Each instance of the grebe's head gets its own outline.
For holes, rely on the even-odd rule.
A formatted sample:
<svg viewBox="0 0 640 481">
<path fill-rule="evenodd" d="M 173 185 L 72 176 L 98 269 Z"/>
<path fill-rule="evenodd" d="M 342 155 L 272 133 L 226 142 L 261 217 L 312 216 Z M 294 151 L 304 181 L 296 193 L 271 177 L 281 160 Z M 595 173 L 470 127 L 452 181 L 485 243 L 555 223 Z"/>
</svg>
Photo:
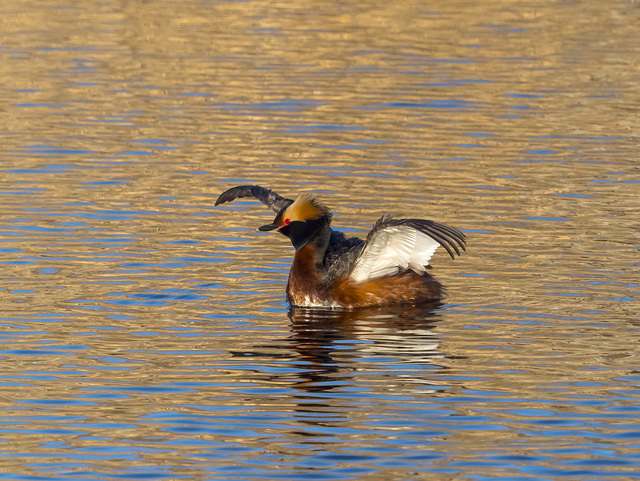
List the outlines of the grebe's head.
<svg viewBox="0 0 640 481">
<path fill-rule="evenodd" d="M 263 231 L 267 231 L 276 230 L 282 234 L 290 238 L 294 247 L 299 249 L 313 240 L 323 227 L 330 224 L 332 216 L 331 211 L 317 199 L 309 194 L 302 194 L 291 204 L 280 211 L 276 216 L 273 223 L 259 227 L 258 230 Z"/>
</svg>

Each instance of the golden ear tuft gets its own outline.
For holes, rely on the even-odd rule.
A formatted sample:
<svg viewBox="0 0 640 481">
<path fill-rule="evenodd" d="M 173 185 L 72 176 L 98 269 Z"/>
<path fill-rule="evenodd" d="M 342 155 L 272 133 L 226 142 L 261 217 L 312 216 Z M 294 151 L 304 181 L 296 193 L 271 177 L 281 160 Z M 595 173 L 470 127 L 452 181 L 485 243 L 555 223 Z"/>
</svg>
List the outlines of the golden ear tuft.
<svg viewBox="0 0 640 481">
<path fill-rule="evenodd" d="M 324 216 L 332 217 L 329 209 L 310 194 L 302 194 L 283 212 L 283 219 L 288 219 L 292 221 L 304 221 L 318 219 Z"/>
</svg>

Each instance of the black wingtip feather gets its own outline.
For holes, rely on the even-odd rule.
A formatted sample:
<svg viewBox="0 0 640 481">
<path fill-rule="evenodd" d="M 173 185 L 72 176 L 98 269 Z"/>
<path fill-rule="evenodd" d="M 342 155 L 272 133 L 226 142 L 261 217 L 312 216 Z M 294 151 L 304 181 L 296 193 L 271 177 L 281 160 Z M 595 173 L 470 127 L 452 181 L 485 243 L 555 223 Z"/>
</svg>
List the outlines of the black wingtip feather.
<svg viewBox="0 0 640 481">
<path fill-rule="evenodd" d="M 282 209 L 293 203 L 293 200 L 282 197 L 273 191 L 257 185 L 244 185 L 231 188 L 221 194 L 218 198 L 215 203 L 216 206 L 226 202 L 230 202 L 238 198 L 254 197 L 272 210 L 277 213 Z"/>
<path fill-rule="evenodd" d="M 462 254 L 458 248 L 459 247 L 465 252 L 465 242 L 464 234 L 443 224 L 433 222 L 430 232 L 438 232 L 455 251 L 458 256 Z M 449 252 L 452 258 L 454 257 L 449 250 Z M 424 232 L 428 235 L 429 235 L 429 232 Z M 447 247 L 441 243 L 445 248 Z"/>
<path fill-rule="evenodd" d="M 226 202 L 230 202 L 238 198 L 248 197 L 253 195 L 252 192 L 252 188 L 255 186 L 238 186 L 231 188 L 221 194 L 218 198 L 215 203 L 216 206 Z"/>
</svg>

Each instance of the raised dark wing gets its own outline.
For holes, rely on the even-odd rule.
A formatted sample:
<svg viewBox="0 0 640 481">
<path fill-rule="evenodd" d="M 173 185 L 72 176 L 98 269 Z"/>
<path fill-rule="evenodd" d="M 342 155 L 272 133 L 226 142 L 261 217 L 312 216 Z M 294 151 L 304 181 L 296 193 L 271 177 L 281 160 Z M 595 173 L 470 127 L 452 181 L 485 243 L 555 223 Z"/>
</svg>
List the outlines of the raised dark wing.
<svg viewBox="0 0 640 481">
<path fill-rule="evenodd" d="M 273 212 L 278 213 L 284 208 L 293 203 L 293 200 L 282 197 L 273 191 L 257 185 L 249 185 L 245 186 L 236 186 L 222 193 L 218 198 L 215 204 L 216 206 L 226 202 L 232 201 L 238 198 L 250 197 L 254 197 L 271 209 Z"/>
<path fill-rule="evenodd" d="M 430 259 L 437 248 L 442 245 L 453 259 L 455 254 L 460 255 L 465 248 L 466 240 L 464 234 L 455 229 L 433 221 L 417 219 L 396 219 L 386 216 L 378 220 L 368 235 L 363 249 L 350 275 L 351 279 L 357 282 L 395 274 L 405 270 L 410 269 L 418 273 L 424 273 Z"/>
</svg>

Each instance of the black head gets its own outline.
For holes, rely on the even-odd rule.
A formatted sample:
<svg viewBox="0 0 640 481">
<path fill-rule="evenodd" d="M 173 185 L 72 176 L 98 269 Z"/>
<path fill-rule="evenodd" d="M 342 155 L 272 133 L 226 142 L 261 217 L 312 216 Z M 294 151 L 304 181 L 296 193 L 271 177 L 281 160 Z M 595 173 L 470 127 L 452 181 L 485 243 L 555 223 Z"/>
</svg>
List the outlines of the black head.
<svg viewBox="0 0 640 481">
<path fill-rule="evenodd" d="M 330 224 L 332 215 L 328 208 L 311 196 L 307 194 L 302 194 L 295 202 L 281 210 L 276 216 L 273 223 L 259 227 L 258 230 L 263 231 L 277 230 L 282 234 L 289 237 L 295 249 L 297 250 L 311 242 L 320 232 L 324 226 Z"/>
</svg>

